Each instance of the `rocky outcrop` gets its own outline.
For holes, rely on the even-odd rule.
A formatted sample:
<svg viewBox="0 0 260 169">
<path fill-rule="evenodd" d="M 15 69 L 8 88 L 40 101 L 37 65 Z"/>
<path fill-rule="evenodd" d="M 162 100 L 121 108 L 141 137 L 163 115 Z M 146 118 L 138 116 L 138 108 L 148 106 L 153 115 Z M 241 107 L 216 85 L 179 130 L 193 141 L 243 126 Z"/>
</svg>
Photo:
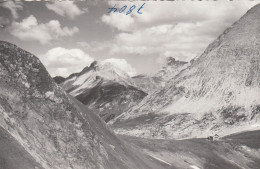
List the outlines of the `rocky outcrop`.
<svg viewBox="0 0 260 169">
<path fill-rule="evenodd" d="M 163 67 L 160 71 L 155 74 L 155 77 L 163 79 L 161 80 L 165 82 L 166 82 L 174 77 L 183 70 L 189 66 L 189 63 L 187 62 L 175 60 L 175 58 L 171 57 L 167 57 L 165 60 L 165 62 Z M 164 87 L 163 85 L 162 87 Z"/>
</svg>

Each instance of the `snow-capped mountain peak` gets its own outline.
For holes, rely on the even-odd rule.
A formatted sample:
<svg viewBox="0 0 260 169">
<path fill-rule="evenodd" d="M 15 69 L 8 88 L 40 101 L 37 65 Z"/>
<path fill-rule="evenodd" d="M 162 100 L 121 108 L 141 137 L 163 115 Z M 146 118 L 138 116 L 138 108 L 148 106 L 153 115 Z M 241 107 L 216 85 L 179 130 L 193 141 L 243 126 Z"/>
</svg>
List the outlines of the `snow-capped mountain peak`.
<svg viewBox="0 0 260 169">
<path fill-rule="evenodd" d="M 102 81 L 113 81 L 117 82 L 121 84 L 133 84 L 133 83 L 129 75 L 121 69 L 119 67 L 115 66 L 111 63 L 107 62 L 103 62 L 93 61 L 89 67 L 85 67 L 81 72 L 68 77 L 63 83 L 62 86 L 63 86 L 65 90 L 69 91 L 70 94 L 74 96 L 78 95 L 81 91 L 85 89 L 94 87 L 95 86 Z"/>
<path fill-rule="evenodd" d="M 107 61 L 103 61 L 99 62 L 95 60 L 89 67 L 85 67 L 80 73 L 75 73 L 69 76 L 64 82 L 60 84 L 65 90 L 84 104 L 89 108 L 94 110 L 107 122 L 125 111 L 130 107 L 136 104 L 146 96 L 147 94 L 133 85 L 135 85 L 132 78 L 123 70 L 116 64 Z"/>
</svg>

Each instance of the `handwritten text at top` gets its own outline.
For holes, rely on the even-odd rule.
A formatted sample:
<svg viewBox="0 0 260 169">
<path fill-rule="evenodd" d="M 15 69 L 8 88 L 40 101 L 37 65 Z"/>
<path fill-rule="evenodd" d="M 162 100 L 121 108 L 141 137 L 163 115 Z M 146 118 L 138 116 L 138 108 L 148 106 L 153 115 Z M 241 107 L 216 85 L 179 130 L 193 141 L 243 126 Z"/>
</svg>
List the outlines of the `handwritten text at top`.
<svg viewBox="0 0 260 169">
<path fill-rule="evenodd" d="M 125 11 L 126 15 L 128 15 L 135 11 L 135 10 L 136 9 L 136 12 L 139 14 L 143 14 L 142 10 L 144 7 L 146 3 L 143 3 L 142 6 L 139 7 L 139 8 L 136 6 L 137 5 L 132 5 L 132 6 L 128 8 L 127 5 L 122 6 L 124 7 L 118 8 L 117 8 L 115 4 L 114 7 L 109 8 L 109 12 L 108 13 L 114 12 L 113 13 L 119 12 L 117 13 L 124 13 Z M 138 8 L 137 10 L 136 8 Z"/>
</svg>

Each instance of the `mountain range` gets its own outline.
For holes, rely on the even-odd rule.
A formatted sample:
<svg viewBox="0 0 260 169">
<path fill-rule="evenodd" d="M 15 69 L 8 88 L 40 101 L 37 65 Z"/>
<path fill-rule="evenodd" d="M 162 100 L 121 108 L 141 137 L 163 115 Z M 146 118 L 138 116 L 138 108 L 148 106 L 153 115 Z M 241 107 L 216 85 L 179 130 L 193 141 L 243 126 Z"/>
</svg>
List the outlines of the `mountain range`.
<svg viewBox="0 0 260 169">
<path fill-rule="evenodd" d="M 114 66 L 110 63 L 106 63 L 94 61 L 89 67 L 85 67 L 81 72 L 72 74 L 68 78 L 64 79 L 62 83 L 59 84 L 62 88 L 81 102 L 89 108 L 96 111 L 103 120 L 107 122 L 117 116 L 142 100 L 147 94 L 143 91 L 135 86 L 133 80 L 127 73 L 120 69 Z M 55 77 L 56 81 L 58 77 Z"/>
<path fill-rule="evenodd" d="M 89 108 L 97 112 L 102 119 L 106 122 L 108 122 L 118 116 L 122 113 L 128 111 L 132 107 L 139 103 L 145 97 L 150 93 L 161 87 L 165 85 L 165 82 L 175 75 L 180 71 L 185 68 L 188 62 L 176 61 L 173 57 L 168 57 L 164 66 L 160 71 L 153 76 L 143 75 L 139 75 L 131 77 L 123 70 L 115 66 L 111 63 L 99 61 L 95 61 L 89 66 L 85 67 L 82 71 L 78 73 L 74 73 L 70 75 L 66 78 L 58 76 L 54 77 L 55 82 L 59 84 L 62 88 Z"/>
</svg>

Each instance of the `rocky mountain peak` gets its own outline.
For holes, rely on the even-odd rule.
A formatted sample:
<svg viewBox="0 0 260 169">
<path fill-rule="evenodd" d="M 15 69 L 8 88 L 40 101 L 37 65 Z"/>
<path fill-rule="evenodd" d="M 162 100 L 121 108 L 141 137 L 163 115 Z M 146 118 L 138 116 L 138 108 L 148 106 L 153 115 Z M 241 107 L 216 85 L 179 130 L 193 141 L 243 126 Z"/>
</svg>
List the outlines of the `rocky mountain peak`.
<svg viewBox="0 0 260 169">
<path fill-rule="evenodd" d="M 165 60 L 164 67 L 163 65 L 162 69 L 157 72 L 154 77 L 159 78 L 165 83 L 166 82 L 171 79 L 175 76 L 181 71 L 190 65 L 187 63 L 189 62 L 179 61 L 172 57 L 167 57 Z"/>
<path fill-rule="evenodd" d="M 93 68 L 97 66 L 98 62 L 99 61 L 93 61 L 90 65 L 91 68 Z"/>
<path fill-rule="evenodd" d="M 258 4 L 252 8 L 242 17 L 230 27 L 223 32 L 214 42 L 210 44 L 206 50 L 204 52 L 201 58 L 206 55 L 210 52 L 219 47 L 226 48 L 226 47 L 231 48 L 236 48 L 237 52 L 239 49 L 241 54 L 237 53 L 238 55 L 245 54 L 247 54 L 244 52 L 248 52 L 249 49 L 254 51 L 254 50 L 253 46 L 258 45 L 259 45 L 258 40 L 260 35 L 259 34 L 259 26 L 260 22 L 259 18 L 260 10 L 260 5 Z M 224 51 L 220 51 L 222 55 Z"/>
<path fill-rule="evenodd" d="M 61 76 L 56 76 L 52 79 L 58 84 L 59 84 L 65 81 L 67 79 Z"/>
<path fill-rule="evenodd" d="M 144 98 L 147 94 L 141 90 L 133 86 L 134 84 L 133 79 L 124 71 L 118 67 L 109 62 L 99 61 L 95 61 L 88 67 L 86 67 L 79 73 L 74 74 L 74 76 L 70 76 L 70 78 L 68 78 L 61 84 L 62 88 L 72 95 L 89 108 L 94 110 L 107 122 L 120 114 L 126 110 L 134 104 Z"/>
<path fill-rule="evenodd" d="M 187 64 L 187 62 L 181 61 L 179 61 L 172 57 L 167 57 L 166 60 L 166 66 L 177 66 Z"/>
</svg>

